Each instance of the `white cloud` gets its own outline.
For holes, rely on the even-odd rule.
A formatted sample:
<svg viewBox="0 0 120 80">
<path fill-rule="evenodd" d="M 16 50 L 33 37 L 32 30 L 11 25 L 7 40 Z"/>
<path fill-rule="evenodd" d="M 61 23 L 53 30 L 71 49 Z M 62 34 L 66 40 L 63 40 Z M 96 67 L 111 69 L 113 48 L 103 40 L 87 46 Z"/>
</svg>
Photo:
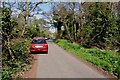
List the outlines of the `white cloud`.
<svg viewBox="0 0 120 80">
<path fill-rule="evenodd" d="M 36 16 L 37 19 L 43 18 L 43 16 L 39 14 L 37 15 L 33 15 Z"/>
</svg>

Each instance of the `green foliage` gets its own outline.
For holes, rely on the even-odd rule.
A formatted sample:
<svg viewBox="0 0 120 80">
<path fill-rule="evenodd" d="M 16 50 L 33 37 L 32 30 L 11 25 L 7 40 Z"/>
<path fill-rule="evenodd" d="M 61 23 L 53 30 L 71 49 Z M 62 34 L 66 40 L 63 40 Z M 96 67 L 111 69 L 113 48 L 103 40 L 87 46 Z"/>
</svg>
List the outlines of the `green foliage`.
<svg viewBox="0 0 120 80">
<path fill-rule="evenodd" d="M 29 53 L 29 44 L 31 40 L 30 38 L 26 39 L 22 39 L 18 38 L 20 39 L 15 39 L 11 40 L 11 44 L 10 45 L 12 52 L 14 55 L 14 59 L 7 60 L 7 58 L 5 58 L 4 54 L 2 60 L 3 62 L 2 63 L 3 67 L 2 72 L 2 76 L 3 80 L 6 79 L 4 80 L 8 79 L 6 80 L 12 80 L 13 76 L 15 76 L 17 72 L 22 71 L 20 70 L 24 70 L 25 71 L 24 67 L 28 65 L 29 63 L 30 65 L 29 58 L 30 57 L 28 53 Z M 20 75 L 16 76 L 19 77 L 19 76 Z"/>
<path fill-rule="evenodd" d="M 35 37 L 36 36 L 45 36 L 45 35 L 44 31 L 42 31 L 40 32 L 39 26 L 37 26 L 31 23 L 28 30 L 27 31 L 26 37 L 27 36 L 31 38 Z"/>
<path fill-rule="evenodd" d="M 30 65 L 30 57 L 28 53 L 29 53 L 29 44 L 31 40 L 30 38 L 26 39 L 24 39 L 18 38 L 18 34 L 16 38 L 17 22 L 16 23 L 15 19 L 11 18 L 11 10 L 8 8 L 4 8 L 2 12 L 2 17 L 0 17 L 2 20 L 0 24 L 2 25 L 2 34 L 3 38 L 2 47 L 2 79 L 5 80 L 12 80 L 12 78 L 16 78 L 14 76 L 20 71 L 24 69 L 24 67 L 28 65 L 29 63 Z M 16 39 L 17 38 L 19 39 Z"/>
<path fill-rule="evenodd" d="M 60 40 L 56 40 L 56 43 L 60 46 L 64 48 L 66 50 L 81 58 L 82 58 L 94 64 L 100 68 L 101 68 L 106 71 L 113 73 L 115 76 L 119 77 L 119 73 L 120 73 L 118 70 L 119 66 L 118 60 L 119 62 L 119 56 L 118 56 L 119 54 L 113 51 L 108 50 L 107 52 L 107 50 L 93 49 L 95 48 L 91 49 L 85 48 L 77 44 L 70 43 L 70 42 L 66 40 L 62 40 L 58 39 Z"/>
<path fill-rule="evenodd" d="M 1 78 L 2 76 L 2 72 L 0 72 L 0 80 L 3 78 Z"/>
<path fill-rule="evenodd" d="M 75 12 L 74 14 L 75 4 L 73 3 L 66 4 L 68 3 L 66 3 L 62 4 L 63 3 L 56 5 L 56 9 L 53 10 L 53 25 L 56 29 L 57 27 L 57 34 L 56 39 L 59 38 L 57 39 L 63 38 L 67 38 L 72 41 L 76 40 L 76 38 L 74 37 L 76 37 L 75 33 L 77 33 L 76 27 L 79 27 L 77 25 L 77 21 L 75 19 Z M 64 26 L 64 30 L 60 29 L 63 27 L 61 26 Z M 68 6 L 70 9 L 67 9 Z"/>
<path fill-rule="evenodd" d="M 40 36 L 40 34 L 39 27 L 31 23 L 27 32 L 28 34 L 26 35 L 32 38 L 36 36 Z"/>
<path fill-rule="evenodd" d="M 53 24 L 56 29 L 57 27 L 57 37 L 63 39 L 68 39 L 72 42 L 76 42 L 82 44 L 82 45 L 86 45 L 86 47 L 97 47 L 103 49 L 107 49 L 120 50 L 119 45 L 120 47 L 120 35 L 119 37 L 120 31 L 120 15 L 116 15 L 119 14 L 116 9 L 114 11 L 115 3 L 108 3 L 110 2 L 102 3 L 98 2 L 88 3 L 87 2 L 82 4 L 74 3 L 62 3 L 55 5 L 55 8 L 53 8 Z M 64 30 L 61 30 L 61 27 L 62 25 L 64 26 Z M 75 9 L 78 10 L 80 11 L 75 11 Z M 60 25 L 59 22 L 60 22 L 61 22 Z M 69 7 L 70 9 L 67 8 Z M 76 6 L 77 4 L 77 8 Z"/>
<path fill-rule="evenodd" d="M 117 39 L 120 31 L 119 28 L 119 26 L 117 22 L 118 19 L 114 12 L 112 10 L 110 5 L 112 4 L 110 3 L 95 3 L 91 5 L 91 8 L 93 9 L 89 9 L 86 13 L 90 13 L 86 15 L 86 24 L 83 25 L 85 25 L 84 30 L 85 36 L 85 40 L 91 45 L 97 44 L 103 46 L 104 46 L 109 49 L 113 49 L 117 47 L 118 47 L 119 43 L 119 40 Z M 103 7 L 104 5 L 104 9 Z"/>
<path fill-rule="evenodd" d="M 13 19 L 11 17 L 11 12 L 9 8 L 5 8 L 4 10 L 3 8 L 3 14 L 1 18 L 2 19 L 1 23 L 3 34 L 4 32 L 3 36 L 9 35 L 10 35 L 12 31 L 15 26 L 16 24 L 17 26 L 17 22 Z M 5 34 L 6 34 L 7 35 L 5 35 Z"/>
</svg>

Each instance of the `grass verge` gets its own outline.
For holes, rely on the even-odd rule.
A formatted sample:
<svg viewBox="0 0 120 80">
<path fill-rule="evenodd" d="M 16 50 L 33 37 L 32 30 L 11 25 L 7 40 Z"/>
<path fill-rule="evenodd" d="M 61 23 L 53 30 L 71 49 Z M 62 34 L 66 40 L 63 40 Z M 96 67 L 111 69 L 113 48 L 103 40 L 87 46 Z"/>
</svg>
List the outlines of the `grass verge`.
<svg viewBox="0 0 120 80">
<path fill-rule="evenodd" d="M 63 48 L 68 51 L 75 55 L 88 61 L 100 68 L 102 68 L 102 69 L 111 73 L 114 75 L 118 78 L 120 78 L 120 66 L 119 68 L 120 62 L 119 58 L 119 53 L 109 50 L 103 50 L 95 48 L 85 48 L 75 43 L 70 43 L 69 41 L 60 39 L 55 41 L 57 42 L 56 43 Z"/>
</svg>

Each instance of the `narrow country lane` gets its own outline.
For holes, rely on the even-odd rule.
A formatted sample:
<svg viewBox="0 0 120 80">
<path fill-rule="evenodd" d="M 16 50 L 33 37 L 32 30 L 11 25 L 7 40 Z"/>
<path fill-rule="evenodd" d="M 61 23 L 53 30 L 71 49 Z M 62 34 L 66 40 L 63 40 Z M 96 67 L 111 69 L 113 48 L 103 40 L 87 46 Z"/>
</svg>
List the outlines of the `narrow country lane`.
<svg viewBox="0 0 120 80">
<path fill-rule="evenodd" d="M 49 50 L 48 54 L 39 54 L 39 57 L 37 71 L 37 78 L 105 78 L 105 76 L 100 73 L 95 69 L 90 67 L 81 61 L 77 59 L 71 55 L 69 54 L 64 50 L 54 43 L 52 42 L 48 42 L 49 46 Z"/>
</svg>

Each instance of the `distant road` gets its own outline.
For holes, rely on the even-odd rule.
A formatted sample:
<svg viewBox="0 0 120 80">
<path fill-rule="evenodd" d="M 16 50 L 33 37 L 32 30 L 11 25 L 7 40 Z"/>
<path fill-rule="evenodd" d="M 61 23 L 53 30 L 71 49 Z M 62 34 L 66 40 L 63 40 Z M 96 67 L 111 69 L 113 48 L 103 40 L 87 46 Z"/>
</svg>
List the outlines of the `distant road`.
<svg viewBox="0 0 120 80">
<path fill-rule="evenodd" d="M 86 64 L 72 56 L 72 55 L 69 54 L 64 50 L 51 41 L 52 42 L 48 42 L 49 46 L 49 51 L 47 55 L 45 54 L 40 54 L 38 55 L 39 57 L 37 72 L 37 78 L 105 78 L 105 76 L 99 72 L 94 68 L 92 68 Z"/>
</svg>

